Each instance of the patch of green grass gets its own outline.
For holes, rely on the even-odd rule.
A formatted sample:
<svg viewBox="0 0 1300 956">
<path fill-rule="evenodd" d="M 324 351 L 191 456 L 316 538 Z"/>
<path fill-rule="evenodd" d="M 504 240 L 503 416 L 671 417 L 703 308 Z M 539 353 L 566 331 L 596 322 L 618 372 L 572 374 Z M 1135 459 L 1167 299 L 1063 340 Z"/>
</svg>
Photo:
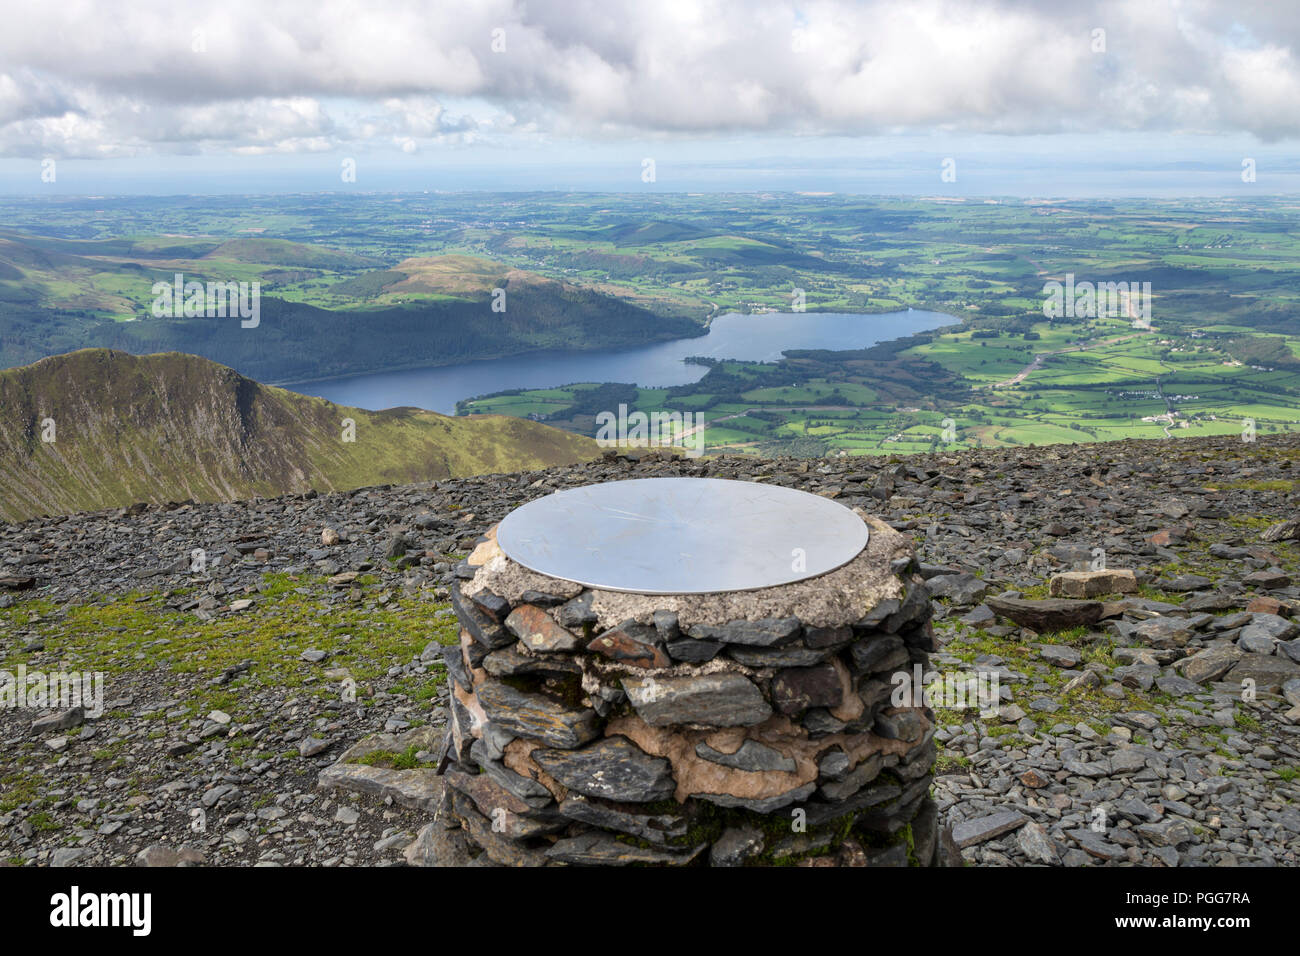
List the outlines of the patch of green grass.
<svg viewBox="0 0 1300 956">
<path fill-rule="evenodd" d="M 1177 592 L 1167 592 L 1154 585 L 1143 584 L 1138 587 L 1138 596 L 1150 600 L 1176 604 L 1182 603 L 1185 599 L 1185 595 Z"/>
<path fill-rule="evenodd" d="M 404 752 L 395 756 L 392 764 L 393 768 L 398 770 L 413 769 L 421 766 L 421 762 L 417 758 L 417 749 L 413 744 Z"/>
<path fill-rule="evenodd" d="M 358 758 L 354 762 L 362 765 L 400 770 L 407 770 L 433 766 L 433 764 L 419 760 L 417 756 L 418 750 L 416 746 L 412 745 L 400 753 L 387 750 L 378 750 L 372 751 Z"/>
<path fill-rule="evenodd" d="M 1276 519 L 1268 517 L 1260 516 L 1232 515 L 1225 519 L 1225 523 L 1231 526 L 1252 530 L 1263 530 L 1275 523 Z"/>
<path fill-rule="evenodd" d="M 972 765 L 970 758 L 961 754 L 942 753 L 937 756 L 934 766 L 934 773 L 938 775 L 949 774 L 969 769 Z"/>
<path fill-rule="evenodd" d="M 365 589 L 378 582 L 373 574 L 358 578 L 363 600 L 332 603 L 325 599 L 332 591 L 321 576 L 266 574 L 256 604 L 244 612 L 219 616 L 209 622 L 172 609 L 165 594 L 134 592 L 71 608 L 61 618 L 52 602 L 37 598 L 0 610 L 0 626 L 29 627 L 33 612 L 41 617 L 40 627 L 48 652 L 86 661 L 109 675 L 151 667 L 166 667 L 175 673 L 213 676 L 248 659 L 253 667 L 226 687 L 215 687 L 202 682 L 189 701 L 200 715 L 216 709 L 239 719 L 245 698 L 259 689 L 273 687 L 282 690 L 302 688 L 323 697 L 335 692 L 321 679 L 322 667 L 299 660 L 299 653 L 313 646 L 330 653 L 330 666 L 346 666 L 358 683 L 383 676 L 394 663 L 409 661 L 431 641 L 450 645 L 458 640 L 454 615 L 437 615 L 449 605 L 392 591 L 384 604 L 368 600 Z M 411 694 L 419 700 L 432 699 L 444 674 L 437 667 Z M 11 669 L 27 657 L 12 651 L 0 656 L 0 665 Z M 159 645 L 152 643 L 165 633 L 170 643 Z"/>
<path fill-rule="evenodd" d="M 27 818 L 27 822 L 38 832 L 55 832 L 61 829 L 62 825 L 56 822 L 47 812 L 42 810 L 35 813 Z"/>
<path fill-rule="evenodd" d="M 1239 729 L 1257 733 L 1262 732 L 1263 727 L 1259 720 L 1253 715 L 1247 712 L 1243 708 L 1238 708 L 1234 714 L 1234 722 Z"/>
<path fill-rule="evenodd" d="M 1300 482 L 1293 480 L 1272 480 L 1268 481 L 1254 480 L 1241 480 L 1222 484 L 1218 487 L 1225 489 L 1282 492 L 1293 492 L 1300 486 Z"/>
<path fill-rule="evenodd" d="M 43 782 L 40 778 L 30 773 L 22 772 L 15 772 L 0 778 L 0 812 L 7 812 L 23 805 L 30 803 L 36 799 L 38 794 L 38 788 Z"/>
<path fill-rule="evenodd" d="M 355 763 L 368 766 L 388 767 L 392 767 L 400 755 L 394 751 L 384 750 L 374 750 L 356 759 Z"/>
<path fill-rule="evenodd" d="M 1094 663 L 1101 663 L 1109 669 L 1119 666 L 1119 662 L 1113 656 L 1114 640 L 1108 639 L 1093 643 L 1081 649 L 1081 659 L 1083 664 Z"/>
<path fill-rule="evenodd" d="M 1089 632 L 1089 628 L 1081 627 L 1053 634 L 1042 634 L 1031 644 L 1008 637 L 995 637 L 980 628 L 971 635 L 947 645 L 945 650 L 970 667 L 980 654 L 1000 658 L 1014 670 L 1034 675 L 1049 685 L 1050 693 L 1062 706 L 1056 713 L 1048 715 L 1053 722 L 1087 723 L 1104 736 L 1109 731 L 1110 715 L 1128 709 L 1147 709 L 1149 702 L 1130 691 L 1123 700 L 1115 700 L 1101 693 L 1101 687 L 1079 687 L 1066 697 L 1063 690 L 1069 679 L 1054 667 L 1038 670 L 1039 656 L 1038 644 L 1066 644 L 1077 647 Z M 1114 667 L 1112 642 L 1106 641 L 1084 647 L 1083 655 L 1084 661 L 1099 660 Z M 962 723 L 966 718 L 958 711 L 939 711 L 935 717 L 942 723 Z"/>
</svg>

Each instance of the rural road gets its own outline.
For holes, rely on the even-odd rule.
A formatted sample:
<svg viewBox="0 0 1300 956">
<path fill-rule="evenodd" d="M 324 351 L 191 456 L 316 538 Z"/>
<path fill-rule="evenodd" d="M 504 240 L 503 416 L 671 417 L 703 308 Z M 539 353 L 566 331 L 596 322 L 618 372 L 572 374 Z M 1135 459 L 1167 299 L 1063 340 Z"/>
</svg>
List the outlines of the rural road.
<svg viewBox="0 0 1300 956">
<path fill-rule="evenodd" d="M 1137 333 L 1046 352 L 1036 354 L 1032 362 L 1010 379 L 981 386 L 985 388 L 999 388 L 1019 384 L 1032 372 L 1042 367 L 1045 359 L 1050 356 L 1081 351 L 1085 351 L 1099 347 L 1115 344 L 1145 335 L 1154 334 L 1149 330 Z"/>
</svg>

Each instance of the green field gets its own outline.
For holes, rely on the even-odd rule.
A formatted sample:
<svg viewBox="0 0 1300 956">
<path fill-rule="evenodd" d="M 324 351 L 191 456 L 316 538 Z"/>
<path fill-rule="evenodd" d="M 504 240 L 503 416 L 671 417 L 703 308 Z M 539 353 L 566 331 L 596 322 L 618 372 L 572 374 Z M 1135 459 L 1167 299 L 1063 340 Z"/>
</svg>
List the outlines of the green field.
<svg viewBox="0 0 1300 956">
<path fill-rule="evenodd" d="M 593 435 L 597 413 L 627 402 L 633 409 L 700 413 L 710 422 L 705 439 L 713 450 L 800 454 L 887 454 L 924 449 L 1230 433 L 1252 418 L 1259 433 L 1294 428 L 1300 421 L 1300 206 L 1296 199 L 945 202 L 848 196 L 540 193 L 0 201 L 0 364 L 16 364 L 88 344 L 139 350 L 184 347 L 272 381 L 423 364 L 445 364 L 548 347 L 616 347 L 690 334 L 723 312 L 812 310 L 866 313 L 923 307 L 954 316 L 950 328 L 857 352 L 794 352 L 773 366 L 723 361 L 695 385 L 669 389 L 569 387 L 466 400 L 461 412 L 503 412 Z M 209 335 L 144 321 L 151 283 L 176 271 L 219 280 L 258 281 L 281 311 L 261 338 Z M 1150 328 L 1121 311 L 1046 319 L 1044 286 L 1049 282 L 1150 284 Z M 491 292 L 506 286 L 525 305 L 498 317 L 486 311 Z"/>
<path fill-rule="evenodd" d="M 928 341 L 901 350 L 893 361 L 856 361 L 851 353 L 826 353 L 816 361 L 801 358 L 770 366 L 724 363 L 697 384 L 669 389 L 631 389 L 630 408 L 702 412 L 708 423 L 704 443 L 710 452 L 826 455 L 907 453 L 942 448 L 989 447 L 1242 433 L 1245 421 L 1252 420 L 1257 434 L 1300 429 L 1300 363 L 1292 357 L 1300 337 L 1271 337 L 1280 363 L 1264 371 L 1234 359 L 1234 344 L 1251 330 L 1224 326 L 1216 337 L 1167 335 L 1159 328 L 1138 331 L 1110 322 L 1069 330 L 1040 321 L 1029 327 L 1041 337 L 1027 342 L 1020 336 L 974 340 L 970 330 L 936 334 Z M 570 415 L 575 395 L 593 386 L 575 387 L 484 398 L 465 403 L 462 410 L 529 414 L 537 419 L 589 434 L 588 418 Z M 899 368 L 911 360 L 951 375 L 956 385 L 946 398 L 914 394 Z M 798 382 L 745 388 L 751 377 L 778 378 L 783 375 Z"/>
</svg>

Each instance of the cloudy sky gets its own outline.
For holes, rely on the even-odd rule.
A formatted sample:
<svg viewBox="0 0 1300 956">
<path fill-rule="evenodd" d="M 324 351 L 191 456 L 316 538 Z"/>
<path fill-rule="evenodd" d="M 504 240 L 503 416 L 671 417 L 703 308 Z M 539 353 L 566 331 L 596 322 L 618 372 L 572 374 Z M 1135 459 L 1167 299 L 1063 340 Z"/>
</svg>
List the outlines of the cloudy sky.
<svg viewBox="0 0 1300 956">
<path fill-rule="evenodd" d="M 1002 157 L 1065 157 L 1069 162 L 1190 163 L 1218 167 L 1258 153 L 1275 169 L 1286 166 L 1300 131 L 1300 5 L 1269 0 L 1124 0 L 1039 3 L 1026 0 L 942 0 L 689 2 L 622 0 L 411 2 L 137 0 L 130 4 L 65 1 L 33 9 L 27 0 L 3 0 L 5 29 L 0 32 L 0 183 L 29 176 L 51 157 L 90 186 L 125 175 L 161 178 L 247 169 L 290 179 L 313 167 L 337 177 L 340 158 L 355 158 L 360 182 L 370 170 L 570 167 L 653 154 L 695 170 L 724 164 L 824 166 L 950 153 L 990 168 Z"/>
</svg>

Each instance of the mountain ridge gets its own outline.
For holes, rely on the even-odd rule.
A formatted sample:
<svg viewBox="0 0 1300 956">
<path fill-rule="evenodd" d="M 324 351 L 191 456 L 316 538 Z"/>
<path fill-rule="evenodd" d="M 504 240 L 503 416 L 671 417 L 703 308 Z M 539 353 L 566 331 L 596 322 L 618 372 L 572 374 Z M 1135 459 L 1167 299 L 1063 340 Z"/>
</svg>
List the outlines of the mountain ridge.
<svg viewBox="0 0 1300 956">
<path fill-rule="evenodd" d="M 374 412 L 344 406 L 262 384 L 200 357 L 176 352 L 140 356 L 104 349 L 84 349 L 0 372 L 0 517 L 10 521 L 45 514 L 98 510 L 139 502 L 213 501 L 426 480 L 576 463 L 598 455 L 596 442 L 531 422 L 497 416 L 452 417 L 409 407 Z"/>
</svg>

